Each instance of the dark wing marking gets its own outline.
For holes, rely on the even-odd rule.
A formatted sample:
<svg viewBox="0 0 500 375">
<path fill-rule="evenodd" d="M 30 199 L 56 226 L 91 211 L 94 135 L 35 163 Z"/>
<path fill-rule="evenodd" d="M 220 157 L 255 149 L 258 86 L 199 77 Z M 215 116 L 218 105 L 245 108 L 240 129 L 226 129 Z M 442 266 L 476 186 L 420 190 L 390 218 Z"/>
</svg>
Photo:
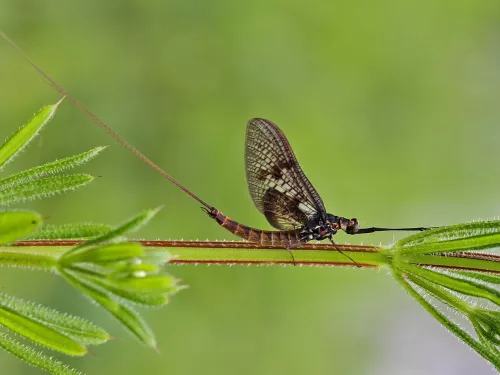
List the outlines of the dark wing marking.
<svg viewBox="0 0 500 375">
<path fill-rule="evenodd" d="M 293 229 L 302 227 L 307 221 L 307 216 L 299 207 L 301 202 L 296 198 L 284 194 L 273 188 L 269 188 L 262 198 L 262 202 L 264 208 L 263 212 L 268 221 L 273 227 L 281 229 Z"/>
<path fill-rule="evenodd" d="M 245 154 L 247 181 L 251 196 L 258 210 L 265 215 L 271 225 L 279 229 L 289 230 L 298 228 L 306 224 L 307 218 L 319 215 L 324 216 L 326 212 L 323 202 L 314 188 L 301 169 L 285 136 L 277 126 L 271 122 L 263 119 L 255 118 L 249 121 L 247 128 Z"/>
</svg>

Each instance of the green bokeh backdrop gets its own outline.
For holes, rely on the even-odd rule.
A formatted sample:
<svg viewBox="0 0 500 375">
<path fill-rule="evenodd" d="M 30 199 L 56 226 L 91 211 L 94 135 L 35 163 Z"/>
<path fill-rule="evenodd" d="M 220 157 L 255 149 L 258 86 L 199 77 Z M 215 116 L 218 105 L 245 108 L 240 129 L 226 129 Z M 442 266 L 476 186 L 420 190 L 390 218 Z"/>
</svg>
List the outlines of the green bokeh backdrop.
<svg viewBox="0 0 500 375">
<path fill-rule="evenodd" d="M 279 124 L 288 137 L 303 168 L 332 213 L 360 219 L 361 225 L 396 226 L 440 225 L 496 216 L 500 213 L 499 173 L 500 105 L 500 4 L 497 0 L 440 2 L 428 0 L 336 1 L 293 2 L 282 0 L 239 2 L 227 0 L 120 1 L 52 2 L 0 0 L 0 26 L 36 61 L 78 99 L 143 152 L 203 198 L 232 217 L 255 227 L 270 227 L 253 206 L 246 187 L 243 159 L 245 126 L 250 117 L 265 117 Z M 118 340 L 94 349 L 93 355 L 68 361 L 88 374 L 411 374 L 490 374 L 490 366 L 445 331 L 384 272 L 353 269 L 205 267 L 184 266 L 169 269 L 190 286 L 162 310 L 145 312 L 157 333 L 161 355 L 138 344 L 102 312 L 53 275 L 2 269 L 0 283 L 6 291 L 86 317 L 106 326 Z M 112 146 L 84 169 L 100 177 L 87 189 L 27 205 L 40 211 L 52 223 L 87 221 L 116 223 L 145 208 L 164 205 L 164 210 L 139 235 L 145 238 L 228 239 L 233 237 L 203 215 L 200 206 L 131 155 L 67 102 L 43 134 L 7 171 L 12 171 L 103 145 Z M 0 137 L 7 137 L 37 109 L 58 100 L 58 95 L 2 41 L 0 45 Z M 5 354 L 0 354 L 2 374 L 33 374 L 39 373 Z M 386 233 L 354 238 L 339 233 L 336 240 L 386 244 L 399 237 Z"/>
</svg>

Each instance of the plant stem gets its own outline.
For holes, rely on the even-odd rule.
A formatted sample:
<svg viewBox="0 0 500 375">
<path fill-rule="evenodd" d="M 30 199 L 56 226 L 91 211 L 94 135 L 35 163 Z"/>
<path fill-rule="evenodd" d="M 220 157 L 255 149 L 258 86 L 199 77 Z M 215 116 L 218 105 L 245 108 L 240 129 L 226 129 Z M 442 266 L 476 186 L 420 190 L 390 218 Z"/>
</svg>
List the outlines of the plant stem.
<svg viewBox="0 0 500 375">
<path fill-rule="evenodd" d="M 227 265 L 237 264 L 254 265 L 264 264 L 289 265 L 294 263 L 289 253 L 284 247 L 276 246 L 262 246 L 256 243 L 224 241 L 184 241 L 136 241 L 147 248 L 159 248 L 176 249 L 171 251 L 176 257 L 169 262 L 173 264 L 180 264 L 201 263 Z M 349 255 L 361 267 L 379 267 L 387 263 L 387 256 L 381 253 L 379 247 L 362 245 L 320 244 L 306 244 L 292 249 L 296 265 L 354 266 L 353 262 L 345 256 Z M 81 243 L 81 240 L 35 240 L 31 241 L 20 241 L 9 247 L 0 247 L 0 254 L 4 251 L 12 251 L 16 247 L 20 253 L 24 251 L 42 253 L 47 256 L 56 257 L 69 248 Z"/>
<path fill-rule="evenodd" d="M 289 253 L 284 247 L 276 246 L 263 246 L 256 243 L 237 241 L 188 241 L 180 240 L 156 241 L 145 240 L 137 242 L 150 249 L 159 248 L 169 248 L 176 257 L 169 262 L 173 264 L 183 264 L 200 263 L 226 265 L 240 264 L 247 265 L 290 265 L 294 263 Z M 353 263 L 344 255 L 347 255 L 356 261 L 360 267 L 380 267 L 391 262 L 391 250 L 383 247 L 362 245 L 324 244 L 305 244 L 292 250 L 296 265 L 353 266 Z M 40 263 L 42 268 L 52 267 L 57 257 L 69 248 L 79 244 L 83 240 L 33 240 L 29 241 L 20 241 L 9 247 L 0 247 L 0 265 L 9 265 L 14 264 L 22 266 L 15 259 L 23 259 L 23 254 L 28 253 L 25 257 Z M 435 255 L 404 255 L 404 261 L 418 266 L 477 271 L 478 272 L 500 273 L 500 257 L 491 254 L 471 253 L 456 253 L 445 256 Z M 6 254 L 15 254 L 7 257 Z M 30 262 L 31 266 L 38 267 Z"/>
</svg>

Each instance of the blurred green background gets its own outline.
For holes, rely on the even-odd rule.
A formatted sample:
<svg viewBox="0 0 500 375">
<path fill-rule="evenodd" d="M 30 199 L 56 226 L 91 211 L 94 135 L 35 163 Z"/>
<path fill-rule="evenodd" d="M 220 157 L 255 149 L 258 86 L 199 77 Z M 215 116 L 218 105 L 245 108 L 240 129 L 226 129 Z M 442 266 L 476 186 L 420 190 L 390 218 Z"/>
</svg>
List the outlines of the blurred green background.
<svg viewBox="0 0 500 375">
<path fill-rule="evenodd" d="M 245 126 L 250 117 L 265 117 L 277 123 L 288 137 L 302 166 L 332 213 L 360 219 L 362 226 L 395 226 L 441 225 L 499 216 L 500 106 L 500 4 L 497 0 L 440 2 L 428 0 L 338 1 L 293 2 L 282 0 L 240 2 L 217 0 L 47 2 L 0 0 L 0 26 L 39 64 L 77 98 L 144 153 L 204 199 L 236 219 L 257 227 L 270 228 L 264 218 L 253 206 L 246 187 L 243 158 Z M 191 287 L 177 295 L 166 309 L 144 313 L 157 333 L 161 355 L 138 344 L 105 314 L 53 275 L 1 269 L 0 280 L 3 290 L 89 318 L 107 327 L 118 340 L 97 348 L 86 358 L 70 360 L 70 364 L 89 374 L 399 374 L 490 374 L 491 367 L 443 329 L 384 272 L 337 268 L 233 267 L 173 266 L 169 269 Z M 117 223 L 143 209 L 164 205 L 164 210 L 139 235 L 148 239 L 234 239 L 205 216 L 194 201 L 133 157 L 68 102 L 29 150 L 8 167 L 9 172 L 87 150 L 97 145 L 112 145 L 83 170 L 101 177 L 84 190 L 27 205 L 47 216 L 50 223 L 85 221 Z M 29 118 L 35 109 L 58 100 L 58 95 L 2 41 L 0 45 L 0 95 L 1 137 L 6 137 Z M 0 353 L 1 374 L 35 374 L 40 373 Z M 389 243 L 401 235 L 386 233 L 353 238 L 339 233 L 337 242 Z"/>
</svg>

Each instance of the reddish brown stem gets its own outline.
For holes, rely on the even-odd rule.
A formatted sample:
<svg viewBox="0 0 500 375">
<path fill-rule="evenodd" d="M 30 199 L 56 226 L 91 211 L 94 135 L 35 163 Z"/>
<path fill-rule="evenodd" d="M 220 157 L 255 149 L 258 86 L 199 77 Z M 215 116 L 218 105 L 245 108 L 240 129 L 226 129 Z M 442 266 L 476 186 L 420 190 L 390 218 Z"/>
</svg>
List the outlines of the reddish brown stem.
<svg viewBox="0 0 500 375">
<path fill-rule="evenodd" d="M 208 241 L 162 240 L 136 240 L 135 242 L 147 247 L 183 248 L 216 248 L 239 249 L 269 249 L 273 250 L 286 249 L 286 247 L 277 245 L 261 245 L 257 243 L 253 243 L 240 241 Z M 347 251 L 356 252 L 369 252 L 374 253 L 378 252 L 379 247 L 367 245 L 323 244 L 305 244 L 301 246 L 292 248 L 294 251 L 299 250 Z M 75 246 L 85 241 L 81 240 L 29 240 L 27 241 L 18 241 L 11 246 Z"/>
<path fill-rule="evenodd" d="M 242 251 L 255 250 L 286 250 L 286 247 L 277 245 L 262 245 L 255 243 L 240 241 L 195 241 L 173 240 L 136 240 L 145 247 L 179 248 L 208 249 L 241 249 Z M 347 266 L 353 266 L 352 261 L 329 261 L 325 260 L 317 261 L 313 259 L 298 261 L 279 259 L 274 260 L 246 259 L 238 259 L 237 255 L 223 259 L 206 259 L 201 252 L 199 257 L 194 259 L 176 258 L 169 260 L 171 264 L 223 264 L 288 265 L 292 264 L 299 265 Z M 378 254 L 380 248 L 373 246 L 358 245 L 330 244 L 305 244 L 299 247 L 294 247 L 292 251 L 317 251 L 336 252 L 340 251 L 345 252 L 372 254 Z M 19 241 L 12 245 L 18 247 L 41 247 L 74 246 L 83 242 L 83 240 L 31 240 L 27 241 Z M 360 267 L 377 267 L 381 264 L 375 264 L 372 262 L 365 262 L 361 259 L 357 262 Z"/>
</svg>

